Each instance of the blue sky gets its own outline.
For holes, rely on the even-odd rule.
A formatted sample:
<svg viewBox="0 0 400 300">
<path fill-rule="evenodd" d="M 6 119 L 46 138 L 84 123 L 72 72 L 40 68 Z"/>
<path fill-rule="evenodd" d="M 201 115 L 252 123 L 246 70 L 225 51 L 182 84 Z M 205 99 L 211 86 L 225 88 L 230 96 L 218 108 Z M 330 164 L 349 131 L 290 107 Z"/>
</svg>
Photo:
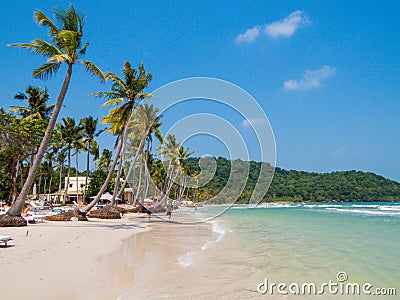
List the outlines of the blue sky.
<svg viewBox="0 0 400 300">
<path fill-rule="evenodd" d="M 277 165 L 284 168 L 322 172 L 341 170 L 359 170 L 375 172 L 391 179 L 400 180 L 400 22 L 398 1 L 283 1 L 184 1 L 73 1 L 75 8 L 86 15 L 85 39 L 91 43 L 86 56 L 103 70 L 120 74 L 124 61 L 128 60 L 134 65 L 143 62 L 147 71 L 153 73 L 153 80 L 149 86 L 148 92 L 175 80 L 196 76 L 219 78 L 236 84 L 251 94 L 264 110 L 271 124 L 276 140 Z M 3 108 L 18 103 L 12 97 L 30 84 L 48 87 L 51 99 L 55 100 L 65 73 L 63 68 L 55 78 L 44 82 L 32 78 L 31 71 L 43 62 L 42 58 L 33 56 L 24 50 L 5 46 L 9 43 L 32 41 L 34 37 L 46 38 L 48 33 L 33 22 L 32 13 L 37 8 L 50 15 L 53 6 L 66 7 L 70 1 L 27 1 L 21 3 L 5 0 L 0 14 L 3 31 L 0 37 L 1 73 L 0 104 Z M 61 116 L 72 116 L 78 119 L 90 115 L 101 118 L 108 111 L 99 107 L 103 101 L 89 96 L 93 91 L 107 90 L 110 85 L 100 85 L 96 79 L 87 76 L 76 67 Z M 183 105 L 174 115 L 184 116 L 193 112 L 212 112 L 227 118 L 231 117 L 240 131 L 245 127 L 233 114 L 205 102 L 201 109 Z M 186 143 L 199 155 L 206 153 L 227 156 L 226 149 L 204 137 Z M 111 147 L 113 138 L 105 135 L 99 139 L 103 146 Z M 172 122 L 165 116 L 165 126 Z M 249 150 L 257 146 L 249 143 Z"/>
</svg>

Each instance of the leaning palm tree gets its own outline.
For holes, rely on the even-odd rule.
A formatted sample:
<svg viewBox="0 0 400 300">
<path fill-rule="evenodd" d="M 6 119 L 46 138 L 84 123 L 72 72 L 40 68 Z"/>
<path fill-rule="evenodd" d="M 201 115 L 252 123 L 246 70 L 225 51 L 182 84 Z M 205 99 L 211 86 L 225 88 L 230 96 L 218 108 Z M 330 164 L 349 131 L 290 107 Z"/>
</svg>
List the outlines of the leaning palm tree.
<svg viewBox="0 0 400 300">
<path fill-rule="evenodd" d="M 190 174 L 190 168 L 185 162 L 185 160 L 191 156 L 194 152 L 195 151 L 189 152 L 189 148 L 186 148 L 186 149 L 182 146 L 180 146 L 177 153 L 178 157 L 177 158 L 179 163 L 180 171 L 179 191 L 178 194 L 178 201 L 181 201 L 182 199 L 187 186 L 187 178 Z"/>
<path fill-rule="evenodd" d="M 82 44 L 84 19 L 75 10 L 72 4 L 66 10 L 56 9 L 54 11 L 55 19 L 60 22 L 61 27 L 57 27 L 53 21 L 40 10 L 35 11 L 34 18 L 40 26 L 48 28 L 51 41 L 49 42 L 36 38 L 30 43 L 9 44 L 13 46 L 28 49 L 34 54 L 47 58 L 47 62 L 43 65 L 33 71 L 33 78 L 46 79 L 51 78 L 59 69 L 64 63 L 67 67 L 67 72 L 61 89 L 43 139 L 40 146 L 26 180 L 17 199 L 7 213 L 7 214 L 0 217 L 0 226 L 27 226 L 26 222 L 21 216 L 23 205 L 31 187 L 37 171 L 47 147 L 49 141 L 59 113 L 69 86 L 73 67 L 75 63 L 81 63 L 84 67 L 86 71 L 93 75 L 99 76 L 103 82 L 105 79 L 104 75 L 99 68 L 89 61 L 80 59 L 86 52 L 89 43 Z"/>
<path fill-rule="evenodd" d="M 117 149 L 113 164 L 115 166 L 118 160 L 121 159 L 117 174 L 115 189 L 113 195 L 112 203 L 114 202 L 118 191 L 120 176 L 121 178 L 123 160 L 120 156 L 121 151 L 125 145 L 127 133 L 132 115 L 137 102 L 152 96 L 153 95 L 142 93 L 152 79 L 152 74 L 145 71 L 143 64 L 138 65 L 138 70 L 132 68 L 129 62 L 125 62 L 123 72 L 124 79 L 113 73 L 106 73 L 106 78 L 113 82 L 110 92 L 106 91 L 93 93 L 94 96 L 104 98 L 108 100 L 103 106 L 110 106 L 121 105 L 111 109 L 109 115 L 103 118 L 102 123 L 109 125 L 108 130 L 117 136 L 116 149 Z M 114 171 L 114 168 L 112 167 L 103 185 L 98 194 L 85 210 L 88 211 L 98 202 L 102 194 L 105 190 L 111 177 L 110 173 Z"/>
<path fill-rule="evenodd" d="M 158 109 L 153 106 L 146 103 L 143 105 L 139 104 L 136 113 L 134 123 L 133 123 L 135 132 L 139 134 L 140 140 L 139 145 L 136 149 L 136 153 L 133 159 L 130 163 L 126 177 L 116 197 L 121 197 L 128 180 L 135 166 L 138 157 L 140 153 L 143 149 L 144 143 L 147 142 L 146 148 L 147 152 L 145 160 L 148 161 L 148 153 L 151 152 L 153 137 L 154 134 L 160 142 L 161 144 L 163 140 L 162 134 L 159 128 L 162 126 L 161 120 L 162 116 L 158 114 Z M 135 135 L 133 138 L 137 138 Z"/>
<path fill-rule="evenodd" d="M 176 137 L 174 135 L 168 134 L 164 140 L 163 144 L 157 148 L 160 152 L 163 162 L 164 168 L 167 163 L 166 172 L 165 170 L 166 176 L 164 182 L 163 189 L 162 187 L 163 194 L 163 198 L 159 205 L 163 205 L 168 198 L 174 183 L 179 175 L 179 169 L 180 165 L 179 158 L 179 151 L 182 146 L 179 142 L 176 141 Z"/>
<path fill-rule="evenodd" d="M 86 174 L 84 190 L 83 195 L 83 203 L 86 203 L 86 195 L 88 182 L 89 172 L 90 154 L 93 154 L 95 161 L 99 156 L 99 149 L 97 141 L 94 137 L 98 134 L 97 131 L 97 125 L 98 119 L 95 119 L 91 116 L 83 118 L 79 121 L 83 129 L 83 142 L 87 153 L 86 168 Z"/>
</svg>

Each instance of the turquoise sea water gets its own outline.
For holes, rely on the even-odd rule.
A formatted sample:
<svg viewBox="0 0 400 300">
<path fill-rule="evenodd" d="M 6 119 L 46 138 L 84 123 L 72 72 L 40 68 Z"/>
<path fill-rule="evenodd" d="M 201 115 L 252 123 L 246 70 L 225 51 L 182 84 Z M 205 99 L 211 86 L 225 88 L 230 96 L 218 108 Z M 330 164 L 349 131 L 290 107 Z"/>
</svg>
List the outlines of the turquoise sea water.
<svg viewBox="0 0 400 300">
<path fill-rule="evenodd" d="M 152 262 L 162 261 L 167 263 L 164 271 L 157 278 L 157 290 L 149 288 L 142 298 L 151 299 L 167 298 L 172 299 L 251 299 L 255 297 L 263 299 L 312 299 L 316 297 L 320 299 L 399 299 L 400 289 L 400 203 L 351 203 L 295 204 L 269 205 L 267 210 L 264 205 L 254 208 L 243 206 L 233 206 L 216 218 L 195 225 L 166 224 L 162 222 L 151 232 L 144 234 L 147 240 L 152 239 L 163 254 L 152 254 Z M 346 288 L 346 284 L 358 284 L 362 290 L 364 284 L 369 283 L 369 297 L 361 290 L 360 295 L 338 291 L 332 295 L 326 286 L 323 295 L 317 296 L 307 294 L 297 295 L 295 285 L 289 291 L 288 286 L 296 283 L 301 290 L 302 283 L 315 283 L 317 291 L 321 290 L 321 286 L 330 281 Z M 204 207 L 194 211 L 173 212 L 173 220 L 203 219 L 214 216 L 225 210 L 227 207 Z M 282 296 L 276 289 L 271 296 L 271 288 L 264 294 L 258 293 L 257 288 L 267 278 L 269 283 L 286 284 L 286 296 Z M 136 289 L 120 299 L 133 299 L 132 294 L 138 297 L 145 287 L 143 275 L 137 275 Z M 396 289 L 396 296 L 376 296 L 376 288 Z M 167 256 L 164 255 L 172 247 L 178 250 Z M 147 254 L 155 247 L 153 242 L 152 248 L 147 250 Z"/>
<path fill-rule="evenodd" d="M 335 203 L 291 205 L 284 204 L 278 205 L 268 205 L 268 209 L 263 205 L 253 209 L 242 206 L 233 206 L 223 214 L 220 218 L 227 228 L 240 238 L 246 251 L 251 257 L 247 261 L 266 275 L 270 281 L 288 283 L 295 282 L 300 283 L 309 282 L 322 283 L 334 280 L 339 283 L 336 277 L 339 272 L 345 272 L 348 279 L 343 283 L 371 283 L 374 287 L 387 288 L 397 288 L 398 295 L 391 299 L 398 299 L 400 292 L 400 203 Z M 213 208 L 208 208 L 206 213 L 212 213 Z M 370 288 L 373 293 L 375 288 Z"/>
</svg>

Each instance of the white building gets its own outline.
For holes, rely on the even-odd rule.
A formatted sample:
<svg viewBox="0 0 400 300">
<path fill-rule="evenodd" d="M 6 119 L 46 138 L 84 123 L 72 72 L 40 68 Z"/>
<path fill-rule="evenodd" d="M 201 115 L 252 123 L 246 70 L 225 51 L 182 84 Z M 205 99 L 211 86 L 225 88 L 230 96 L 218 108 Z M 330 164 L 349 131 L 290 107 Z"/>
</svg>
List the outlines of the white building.
<svg viewBox="0 0 400 300">
<path fill-rule="evenodd" d="M 68 187 L 66 190 L 68 178 L 65 176 L 64 184 L 64 188 L 60 190 L 53 194 L 49 195 L 50 201 L 62 203 L 69 202 L 75 202 L 79 204 L 83 204 L 83 197 L 85 185 L 86 177 L 70 177 L 69 180 Z M 90 182 L 90 178 L 88 178 L 88 186 Z"/>
</svg>

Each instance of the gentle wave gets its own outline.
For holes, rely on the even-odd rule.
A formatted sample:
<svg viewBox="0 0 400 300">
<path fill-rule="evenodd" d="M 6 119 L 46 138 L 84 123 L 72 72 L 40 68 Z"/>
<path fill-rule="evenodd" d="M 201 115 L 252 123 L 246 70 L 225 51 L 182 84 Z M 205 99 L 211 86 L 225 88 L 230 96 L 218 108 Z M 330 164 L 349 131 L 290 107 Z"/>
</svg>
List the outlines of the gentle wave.
<svg viewBox="0 0 400 300">
<path fill-rule="evenodd" d="M 334 208 L 329 208 L 329 207 L 325 209 L 335 211 L 341 213 L 355 213 L 369 215 L 391 216 L 400 216 L 400 210 L 399 212 L 395 212 L 389 211 L 388 212 L 376 210 L 366 210 L 352 209 Z"/>
<path fill-rule="evenodd" d="M 250 207 L 246 206 L 233 206 L 229 209 L 247 209 Z M 257 206 L 255 207 L 251 207 L 254 208 L 260 208 Z"/>
<path fill-rule="evenodd" d="M 218 243 L 223 237 L 226 234 L 227 230 L 226 228 L 220 220 L 213 220 L 208 222 L 212 224 L 212 231 L 218 234 L 217 238 L 204 244 L 201 248 L 201 251 L 204 251 Z M 178 260 L 180 265 L 184 267 L 187 267 L 200 260 L 201 256 L 198 249 L 194 251 L 191 251 L 184 254 Z"/>
<path fill-rule="evenodd" d="M 363 205 L 358 204 L 354 204 L 350 206 L 353 206 L 351 207 L 362 208 L 377 208 L 380 206 L 378 205 L 372 205 L 364 204 L 366 205 L 362 204 Z"/>
<path fill-rule="evenodd" d="M 378 208 L 379 210 L 390 211 L 396 211 L 400 212 L 400 206 L 379 206 Z"/>
<path fill-rule="evenodd" d="M 218 236 L 216 240 L 207 242 L 207 243 L 202 246 L 202 250 L 205 250 L 219 242 L 226 233 L 227 231 L 226 227 L 218 220 L 213 220 L 209 222 L 212 223 L 212 231 L 218 234 Z"/>
</svg>

